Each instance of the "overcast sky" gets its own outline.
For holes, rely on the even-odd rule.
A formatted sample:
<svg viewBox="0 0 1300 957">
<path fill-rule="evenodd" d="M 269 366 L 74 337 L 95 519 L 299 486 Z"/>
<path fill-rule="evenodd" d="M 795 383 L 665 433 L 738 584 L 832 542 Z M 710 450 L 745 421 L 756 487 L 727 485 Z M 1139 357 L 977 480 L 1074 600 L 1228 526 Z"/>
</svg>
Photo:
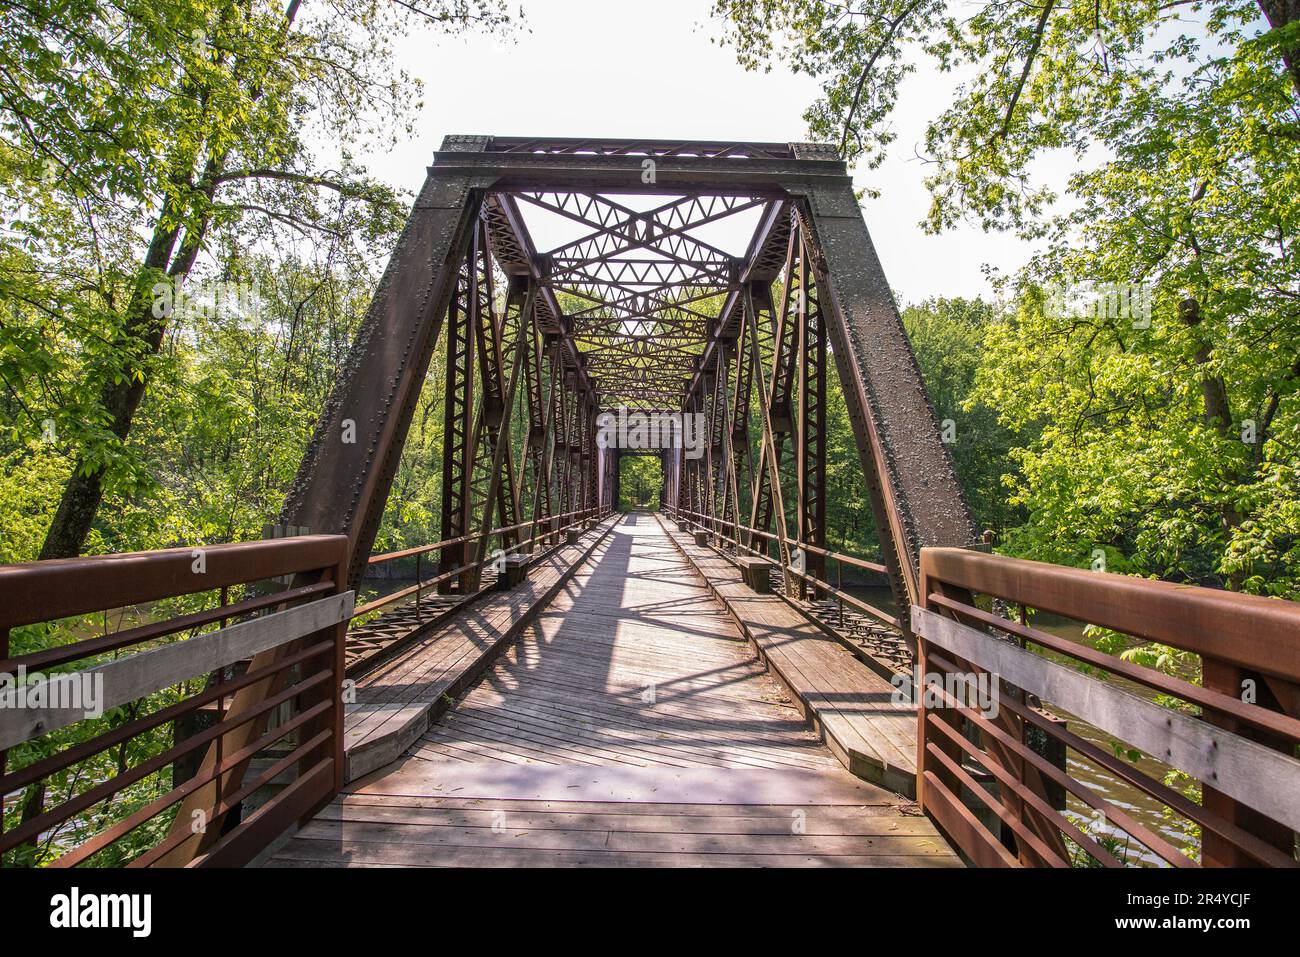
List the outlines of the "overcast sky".
<svg viewBox="0 0 1300 957">
<path fill-rule="evenodd" d="M 815 82 L 776 68 L 769 74 L 747 72 L 737 65 L 732 49 L 710 42 L 720 31 L 710 20 L 710 0 L 523 0 L 529 32 L 506 44 L 477 34 L 451 39 L 420 28 L 398 46 L 399 65 L 425 81 L 424 108 L 415 139 L 392 152 L 364 157 L 375 173 L 408 190 L 418 189 L 434 150 L 447 133 L 547 136 L 627 136 L 688 139 L 794 141 L 808 139 L 802 114 L 818 93 Z M 936 237 L 924 235 L 918 225 L 928 207 L 924 166 L 914 155 L 926 122 L 946 104 L 950 81 L 918 72 L 909 79 L 895 122 L 899 135 L 889 160 L 877 171 L 855 171 L 856 182 L 880 189 L 881 199 L 865 201 L 865 217 L 891 284 L 907 303 L 933 295 L 987 295 L 983 263 L 1011 272 L 1025 261 L 1028 248 L 1014 238 L 966 227 Z"/>
</svg>

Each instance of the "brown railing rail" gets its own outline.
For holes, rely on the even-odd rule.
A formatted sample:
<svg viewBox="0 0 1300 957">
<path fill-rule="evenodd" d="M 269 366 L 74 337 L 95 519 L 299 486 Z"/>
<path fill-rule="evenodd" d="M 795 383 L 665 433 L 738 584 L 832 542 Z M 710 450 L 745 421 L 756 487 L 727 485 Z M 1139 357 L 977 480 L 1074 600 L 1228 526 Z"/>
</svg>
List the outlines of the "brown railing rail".
<svg viewBox="0 0 1300 957">
<path fill-rule="evenodd" d="M 938 548 L 921 551 L 923 606 L 911 609 L 918 642 L 918 795 L 921 806 L 977 865 L 1115 866 L 1127 863 L 1123 849 L 1146 849 L 1142 857 L 1176 866 L 1295 866 L 1300 816 L 1300 603 L 1007 558 L 965 549 Z M 1198 656 L 1201 680 L 1148 668 L 1031 626 L 1028 610 L 1046 612 Z M 1080 780 L 1089 769 L 1114 777 L 1147 796 L 1198 841 L 1176 839 L 1165 828 L 1154 828 Z M 1188 777 L 1172 784 L 1145 772 L 1125 754 L 1131 748 Z M 1075 718 L 1097 728 L 1116 743 L 1108 750 L 1069 729 Z M 996 710 L 974 693 L 982 674 L 997 692 Z M 993 612 L 994 599 L 1023 611 L 1016 622 Z M 1075 813 L 1066 815 L 1067 795 L 1074 801 Z"/>
<path fill-rule="evenodd" d="M 230 865 L 244 863 L 270 840 L 328 799 L 342 785 L 344 629 L 352 611 L 353 593 L 345 590 L 347 539 L 336 535 L 312 535 L 253 542 L 0 566 L 0 793 L 10 826 L 0 831 L 0 862 L 18 864 Z M 89 615 L 111 611 L 142 623 L 85 638 Z M 32 625 L 44 630 L 32 651 L 10 653 Z M 248 801 L 276 791 L 250 813 L 242 813 Z"/>
<path fill-rule="evenodd" d="M 488 542 L 491 538 L 529 529 L 530 537 L 521 541 L 503 544 L 502 553 L 509 555 L 531 550 L 535 545 L 558 541 L 560 535 L 569 529 L 583 525 L 586 521 L 603 519 L 613 510 L 594 507 L 523 522 L 474 534 L 374 555 L 367 560 L 370 566 L 411 558 L 416 558 L 416 583 L 356 607 L 353 617 L 359 617 L 412 598 L 418 604 L 425 591 L 458 578 L 470 585 L 469 574 L 479 571 L 493 559 L 484 547 L 477 550 L 477 558 L 428 578 L 422 576 L 423 555 L 466 544 Z"/>
</svg>

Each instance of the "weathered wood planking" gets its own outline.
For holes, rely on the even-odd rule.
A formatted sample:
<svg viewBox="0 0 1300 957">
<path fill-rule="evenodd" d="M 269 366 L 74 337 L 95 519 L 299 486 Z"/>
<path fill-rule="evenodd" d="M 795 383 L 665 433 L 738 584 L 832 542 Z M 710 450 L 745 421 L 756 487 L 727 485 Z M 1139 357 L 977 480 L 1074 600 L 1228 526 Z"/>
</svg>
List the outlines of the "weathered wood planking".
<svg viewBox="0 0 1300 957">
<path fill-rule="evenodd" d="M 617 533 L 599 545 L 591 560 L 470 693 L 430 729 L 417 753 L 434 759 L 487 760 L 519 764 L 532 763 L 685 767 L 700 766 L 826 768 L 836 765 L 776 682 L 767 675 L 725 611 L 694 576 L 648 515 L 630 516 Z"/>
<path fill-rule="evenodd" d="M 629 516 L 615 533 L 597 544 L 589 560 L 460 701 L 437 720 L 404 759 L 353 783 L 271 858 L 270 866 L 958 866 L 960 861 L 907 799 L 847 773 L 811 730 L 778 681 L 767 675 L 738 628 L 651 518 Z"/>
<path fill-rule="evenodd" d="M 677 531 L 661 520 L 666 535 L 722 602 L 772 670 L 777 675 L 835 755 L 850 772 L 909 796 L 915 796 L 916 711 L 913 707 L 894 703 L 892 685 L 778 596 L 758 594 L 744 584 L 740 568 L 712 549 L 696 547 L 691 536 Z"/>
<path fill-rule="evenodd" d="M 527 581 L 512 590 L 495 592 L 461 608 L 454 616 L 360 679 L 357 684 L 356 702 L 348 705 L 345 726 L 346 779 L 352 780 L 399 758 L 424 733 L 433 717 L 445 707 L 447 700 L 463 691 L 551 598 L 618 520 L 611 517 L 571 546 L 556 549 L 534 565 Z"/>
<path fill-rule="evenodd" d="M 926 817 L 904 813 L 897 796 L 835 768 L 820 771 L 711 768 L 513 766 L 408 760 L 351 786 L 277 852 L 270 866 L 739 866 L 809 866 L 954 867 L 961 864 Z"/>
</svg>

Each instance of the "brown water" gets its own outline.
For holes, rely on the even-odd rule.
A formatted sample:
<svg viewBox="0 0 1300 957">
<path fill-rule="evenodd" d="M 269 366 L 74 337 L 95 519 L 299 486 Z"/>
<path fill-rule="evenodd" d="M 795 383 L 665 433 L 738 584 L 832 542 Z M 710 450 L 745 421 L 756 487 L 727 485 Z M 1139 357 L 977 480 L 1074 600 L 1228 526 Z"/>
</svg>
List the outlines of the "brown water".
<svg viewBox="0 0 1300 957">
<path fill-rule="evenodd" d="M 1180 848 L 1198 845 L 1198 840 L 1181 828 L 1186 822 L 1180 817 L 1167 817 L 1165 805 L 1069 748 L 1066 757 L 1069 775 L 1102 798 L 1123 810 L 1143 826 Z M 1167 866 L 1162 859 L 1108 824 L 1095 837 L 1111 833 L 1120 843 L 1112 853 L 1131 864 L 1150 866 Z M 1039 613 L 1033 621 L 1034 627 L 1086 647 L 1093 648 L 1093 642 L 1084 635 L 1084 625 L 1074 621 Z M 1105 752 L 1113 753 L 1114 737 L 1056 706 L 1044 702 L 1050 711 L 1067 720 L 1068 729 Z M 897 611 L 889 588 L 845 585 L 844 590 L 891 614 Z M 1133 768 L 1157 782 L 1163 782 L 1171 767 L 1142 754 L 1136 762 L 1124 758 Z M 1066 815 L 1084 830 L 1091 822 L 1091 809 L 1075 795 L 1067 795 Z M 1151 690 L 1121 677 L 1109 676 L 1108 683 L 1148 700 L 1155 700 Z M 1066 661 L 1062 656 L 1053 656 L 1057 660 Z"/>
</svg>

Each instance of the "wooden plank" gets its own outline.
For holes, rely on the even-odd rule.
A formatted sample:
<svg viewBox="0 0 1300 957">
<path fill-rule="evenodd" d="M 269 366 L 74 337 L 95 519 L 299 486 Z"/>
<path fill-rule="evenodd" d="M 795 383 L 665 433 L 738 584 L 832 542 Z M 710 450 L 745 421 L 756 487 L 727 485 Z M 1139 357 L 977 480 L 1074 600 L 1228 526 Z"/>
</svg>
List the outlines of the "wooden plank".
<svg viewBox="0 0 1300 957">
<path fill-rule="evenodd" d="M 835 759 L 801 735 L 796 738 L 792 733 L 805 730 L 801 721 L 786 728 L 784 734 L 763 729 L 759 721 L 738 719 L 736 712 L 700 713 L 656 704 L 653 717 L 642 717 L 641 709 L 606 707 L 595 701 L 575 701 L 567 708 L 562 700 L 554 702 L 525 695 L 522 689 L 508 696 L 502 705 L 513 714 L 531 715 L 550 726 L 576 727 L 580 734 L 589 726 L 583 721 L 598 720 L 592 728 L 613 742 L 628 742 L 630 747 L 645 743 L 684 756 L 707 755 L 742 761 L 747 759 L 804 766 L 836 765 Z M 463 713 L 464 705 L 455 714 Z"/>
<path fill-rule="evenodd" d="M 1294 830 L 1300 830 L 1300 761 L 1246 738 L 1171 709 L 1164 708 L 1127 691 L 972 628 L 917 606 L 913 608 L 913 626 L 927 641 L 1034 694 L 1165 763 L 1178 768 Z"/>
<path fill-rule="evenodd" d="M 462 609 L 443 625 L 363 677 L 359 682 L 357 702 L 350 706 L 345 720 L 346 780 L 354 780 L 392 762 L 414 746 L 434 718 L 445 708 L 447 700 L 464 690 L 560 590 L 612 528 L 616 519 L 608 519 L 576 544 L 556 550 L 536 565 L 528 581 L 518 588 L 492 594 Z"/>
<path fill-rule="evenodd" d="M 448 847 L 431 854 L 428 848 L 398 844 L 368 844 L 364 842 L 294 838 L 275 858 L 269 866 L 351 866 L 555 868 L 560 867 L 847 867 L 960 867 L 956 856 L 892 855 L 739 854 L 731 853 L 693 854 L 646 851 L 638 853 L 612 850 L 536 850 L 516 848 Z"/>
<path fill-rule="evenodd" d="M 1019 604 L 1110 628 L 1153 642 L 1168 644 L 1292 681 L 1300 677 L 1300 643 L 1295 640 L 1300 628 L 1300 607 L 1295 602 L 1242 593 L 1024 560 L 961 548 L 929 548 L 923 562 L 933 579 L 1000 596 L 1013 596 Z"/>
<path fill-rule="evenodd" d="M 329 805 L 318 814 L 316 820 L 461 828 L 490 828 L 505 826 L 512 830 L 537 830 L 608 833 L 613 830 L 642 833 L 788 836 L 792 832 L 792 822 L 797 819 L 805 834 L 825 836 L 876 836 L 933 835 L 933 825 L 924 816 L 908 817 L 864 813 L 862 808 L 833 806 L 808 808 L 785 806 L 738 807 L 718 804 L 712 814 L 651 813 L 643 810 L 646 805 L 632 805 L 615 813 L 598 810 L 608 805 L 580 805 L 597 810 L 557 810 L 540 802 L 514 802 L 509 810 L 494 801 L 471 808 L 418 807 L 350 804 Z"/>
<path fill-rule="evenodd" d="M 488 680 L 476 688 L 425 737 L 433 747 L 463 747 L 466 755 L 490 756 L 495 744 L 498 758 L 511 762 L 662 764 L 678 766 L 825 767 L 836 761 L 821 748 L 779 685 L 766 675 L 743 637 L 654 524 L 620 528 L 520 640 L 507 650 Z M 642 700 L 647 684 L 657 687 L 654 702 Z M 710 613 L 701 625 L 700 608 Z"/>
<path fill-rule="evenodd" d="M 93 688 L 95 710 L 100 713 L 138 699 L 153 692 L 333 626 L 351 617 L 355 595 L 351 590 L 183 640 L 137 653 L 105 664 L 45 678 L 57 701 L 82 701 L 81 689 Z M 86 709 L 60 706 L 19 707 L 19 694 L 26 689 L 12 688 L 0 694 L 0 751 L 35 737 L 95 715 Z"/>
<path fill-rule="evenodd" d="M 915 793 L 916 709 L 894 704 L 892 686 L 777 595 L 758 595 L 742 583 L 740 570 L 716 552 L 696 547 L 688 538 L 665 527 L 665 533 L 680 553 L 687 559 L 726 607 L 775 674 L 798 701 L 830 748 L 849 770 L 912 797 Z"/>
<path fill-rule="evenodd" d="M 345 808 L 408 808 L 448 813 L 502 810 L 525 813 L 578 815 L 587 817 L 662 816 L 676 820 L 698 817 L 726 820 L 788 820 L 792 810 L 801 809 L 821 820 L 857 819 L 862 816 L 886 817 L 890 820 L 926 820 L 913 805 L 905 816 L 899 816 L 899 804 L 744 805 L 640 802 L 630 803 L 565 800 L 543 801 L 497 797 L 489 800 L 474 797 L 382 794 L 353 792 L 340 795 L 322 814 Z"/>
<path fill-rule="evenodd" d="M 398 845 L 434 855 L 443 847 L 647 852 L 678 854 L 720 854 L 859 856 L 875 854 L 941 858 L 951 852 L 930 833 L 910 834 L 904 833 L 859 835 L 796 833 L 789 823 L 782 832 L 709 833 L 608 828 L 601 830 L 528 828 L 504 814 L 497 819 L 497 826 L 461 826 L 314 819 L 298 833 L 301 839 Z"/>
<path fill-rule="evenodd" d="M 520 768 L 486 764 L 438 763 L 409 759 L 348 786 L 343 793 L 495 799 L 547 800 L 631 803 L 761 805 L 781 804 L 808 807 L 823 805 L 900 805 L 899 796 L 838 769 L 819 772 L 801 770 L 603 766 L 590 768 L 559 765 L 532 765 Z"/>
<path fill-rule="evenodd" d="M 976 866 L 985 868 L 1002 867 L 1014 868 L 1019 866 L 1018 860 L 1000 844 L 971 811 L 948 791 L 933 772 L 926 770 L 924 774 L 926 810 L 970 857 Z"/>
</svg>

